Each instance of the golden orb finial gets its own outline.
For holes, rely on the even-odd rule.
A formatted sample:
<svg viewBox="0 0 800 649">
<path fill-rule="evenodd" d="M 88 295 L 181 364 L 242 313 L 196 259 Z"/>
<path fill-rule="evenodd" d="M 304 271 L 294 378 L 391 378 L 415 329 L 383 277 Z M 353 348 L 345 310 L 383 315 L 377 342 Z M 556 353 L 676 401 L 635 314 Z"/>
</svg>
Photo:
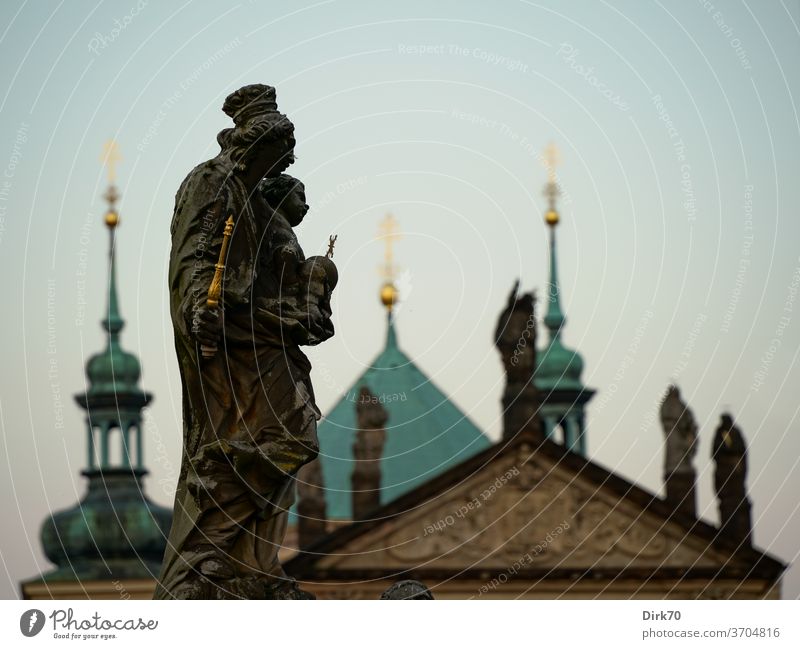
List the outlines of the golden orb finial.
<svg viewBox="0 0 800 649">
<path fill-rule="evenodd" d="M 119 223 L 119 217 L 118 213 L 114 210 L 110 210 L 106 212 L 104 219 L 105 223 L 108 227 L 112 229 L 116 227 Z"/>
<path fill-rule="evenodd" d="M 382 266 L 382 273 L 384 277 L 384 282 L 380 291 L 380 298 L 383 305 L 390 311 L 397 302 L 398 298 L 398 292 L 394 282 L 395 275 L 397 270 L 394 263 L 393 245 L 395 241 L 401 238 L 398 223 L 392 214 L 387 214 L 379 227 L 379 238 L 384 240 L 385 248 L 384 262 Z"/>
<path fill-rule="evenodd" d="M 105 224 L 111 229 L 115 228 L 119 223 L 119 216 L 115 206 L 116 203 L 120 197 L 120 195 L 114 184 L 116 177 L 116 165 L 122 158 L 119 152 L 118 146 L 114 140 L 110 140 L 105 143 L 101 160 L 107 169 L 109 185 L 103 197 L 108 203 L 108 209 L 104 217 Z"/>
<path fill-rule="evenodd" d="M 382 285 L 380 293 L 380 298 L 383 305 L 389 310 L 391 310 L 398 300 L 398 291 L 392 282 L 387 282 Z"/>
<path fill-rule="evenodd" d="M 546 148 L 544 152 L 543 161 L 548 173 L 548 181 L 545 186 L 544 194 L 548 201 L 548 210 L 545 214 L 545 220 L 548 225 L 552 227 L 556 226 L 559 222 L 560 218 L 556 206 L 556 202 L 560 192 L 555 169 L 560 160 L 559 152 L 555 144 L 551 142 Z"/>
</svg>

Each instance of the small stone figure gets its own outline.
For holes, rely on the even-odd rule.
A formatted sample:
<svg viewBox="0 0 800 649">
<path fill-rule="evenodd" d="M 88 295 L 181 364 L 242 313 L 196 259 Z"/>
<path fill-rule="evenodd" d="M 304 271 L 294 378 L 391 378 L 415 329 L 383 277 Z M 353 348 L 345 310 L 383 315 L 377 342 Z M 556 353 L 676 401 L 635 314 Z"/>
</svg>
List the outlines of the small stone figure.
<svg viewBox="0 0 800 649">
<path fill-rule="evenodd" d="M 381 600 L 435 600 L 429 589 L 421 582 L 414 580 L 404 580 L 395 583 L 386 590 L 380 597 Z"/>
<path fill-rule="evenodd" d="M 272 178 L 267 178 L 262 181 L 259 188 L 264 198 L 273 211 L 269 240 L 262 243 L 263 252 L 260 258 L 262 283 L 265 289 L 264 294 L 255 304 L 256 308 L 261 309 L 267 314 L 274 313 L 283 320 L 284 330 L 288 331 L 289 320 L 295 320 L 300 326 L 290 328 L 294 339 L 299 344 L 313 345 L 331 337 L 334 333 L 331 318 L 331 295 L 338 282 L 338 272 L 332 260 L 326 256 L 314 256 L 306 259 L 293 230 L 302 222 L 309 208 L 305 200 L 305 189 L 302 182 L 286 174 Z"/>
<path fill-rule="evenodd" d="M 696 451 L 698 429 L 691 411 L 681 398 L 679 389 L 674 385 L 670 385 L 662 402 L 660 412 L 661 422 L 665 437 L 666 448 L 664 466 L 664 479 L 666 487 L 666 500 L 678 510 L 684 511 L 692 516 L 696 516 L 695 473 L 692 461 Z"/>
<path fill-rule="evenodd" d="M 718 428 L 715 433 L 712 449 L 712 458 L 715 462 L 714 487 L 719 502 L 720 520 L 720 535 L 739 545 L 749 546 L 751 542 L 751 505 L 747 495 L 746 485 L 747 467 L 747 446 L 742 434 L 729 414 L 723 414 Z"/>
<path fill-rule="evenodd" d="M 306 214 L 305 196 L 294 195 L 279 215 L 258 190 L 263 178 L 276 179 L 294 160 L 294 125 L 278 111 L 274 88 L 256 83 L 239 89 L 227 97 L 222 108 L 235 125 L 219 133 L 220 154 L 192 169 L 176 194 L 169 272 L 170 305 L 183 392 L 183 456 L 175 500 L 173 522 L 155 595 L 155 599 L 285 599 L 306 597 L 282 571 L 277 554 L 283 542 L 297 471 L 319 454 L 316 424 L 320 417 L 310 379 L 311 364 L 298 346 L 321 343 L 333 334 L 328 301 L 336 271 L 330 260 L 314 288 L 313 309 L 308 310 L 309 298 L 297 292 L 283 300 L 275 259 L 285 259 L 276 248 L 282 237 L 294 243 L 299 277 L 313 274 L 316 264 L 303 272 L 304 257 L 289 224 Z M 207 304 L 208 288 L 223 255 L 225 268 L 219 307 Z M 221 255 L 223 225 L 231 216 L 234 224 L 226 253 Z M 203 358 L 201 346 L 216 351 Z"/>
<path fill-rule="evenodd" d="M 358 429 L 353 447 L 353 452 L 355 463 L 351 478 L 354 520 L 361 520 L 372 510 L 378 507 L 380 503 L 381 469 L 380 464 L 386 437 L 385 427 L 388 420 L 388 413 L 378 399 L 366 386 L 362 385 L 356 405 L 357 425 Z"/>
<path fill-rule="evenodd" d="M 508 439 L 523 431 L 534 434 L 538 438 L 543 437 L 539 413 L 540 405 L 539 397 L 533 381 L 536 364 L 536 350 L 535 295 L 531 293 L 519 295 L 519 282 L 517 280 L 509 296 L 507 307 L 500 315 L 495 334 L 495 343 L 501 355 L 506 375 L 506 385 L 502 400 L 504 421 L 503 438 Z"/>
</svg>

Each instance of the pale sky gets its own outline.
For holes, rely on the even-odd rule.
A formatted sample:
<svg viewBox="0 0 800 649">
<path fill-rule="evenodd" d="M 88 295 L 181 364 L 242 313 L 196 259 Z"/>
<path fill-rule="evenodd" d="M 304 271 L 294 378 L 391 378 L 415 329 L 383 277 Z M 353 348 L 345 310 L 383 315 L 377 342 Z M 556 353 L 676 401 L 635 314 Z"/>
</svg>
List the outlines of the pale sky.
<svg viewBox="0 0 800 649">
<path fill-rule="evenodd" d="M 669 381 L 677 381 L 701 428 L 696 463 L 701 516 L 717 523 L 709 446 L 721 412 L 730 409 L 751 445 L 749 484 L 757 545 L 790 563 L 800 552 L 800 427 L 798 421 L 800 326 L 800 122 L 795 99 L 800 97 L 800 10 L 796 1 L 454 2 L 185 3 L 124 0 L 112 2 L 6 3 L 0 43 L 0 246 L 5 308 L 0 385 L 2 559 L 0 597 L 17 597 L 19 582 L 50 568 L 40 549 L 39 528 L 48 511 L 71 506 L 84 494 L 85 434 L 82 414 L 71 396 L 84 389 L 83 363 L 101 347 L 108 236 L 102 223 L 105 176 L 99 160 L 104 141 L 115 137 L 125 158 L 118 169 L 121 197 L 118 260 L 124 347 L 142 358 L 144 388 L 156 395 L 146 417 L 147 491 L 155 501 L 170 506 L 180 458 L 180 388 L 167 303 L 166 276 L 173 195 L 190 168 L 217 153 L 216 133 L 230 123 L 220 108 L 227 93 L 248 82 L 276 85 L 279 106 L 296 124 L 298 162 L 289 171 L 305 181 L 311 211 L 298 233 L 307 254 L 321 253 L 334 232 L 340 281 L 334 301 L 337 336 L 309 353 L 319 402 L 324 413 L 342 394 L 384 344 L 384 312 L 377 299 L 383 247 L 376 238 L 379 220 L 391 210 L 404 232 L 395 253 L 405 277 L 397 330 L 402 348 L 494 439 L 500 432 L 501 365 L 491 335 L 514 278 L 544 294 L 547 266 L 541 151 L 552 140 L 561 148 L 562 222 L 558 247 L 567 343 L 584 355 L 584 382 L 598 391 L 588 409 L 589 457 L 654 492 L 661 488 L 662 436 L 655 409 Z M 800 568 L 791 568 L 784 582 L 784 597 L 800 596 Z"/>
</svg>

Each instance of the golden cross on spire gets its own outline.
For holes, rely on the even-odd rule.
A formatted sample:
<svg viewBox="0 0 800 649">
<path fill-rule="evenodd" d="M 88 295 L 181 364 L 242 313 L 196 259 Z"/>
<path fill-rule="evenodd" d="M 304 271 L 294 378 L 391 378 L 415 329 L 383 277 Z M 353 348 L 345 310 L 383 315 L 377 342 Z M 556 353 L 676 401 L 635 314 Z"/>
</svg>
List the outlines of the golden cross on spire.
<svg viewBox="0 0 800 649">
<path fill-rule="evenodd" d="M 116 165 L 122 160 L 116 140 L 110 139 L 103 145 L 103 154 L 100 161 L 106 166 L 107 170 L 109 184 L 113 185 L 116 178 Z"/>
<path fill-rule="evenodd" d="M 116 164 L 122 160 L 116 141 L 110 138 L 103 146 L 103 154 L 100 159 L 107 169 L 109 186 L 103 196 L 107 200 L 109 207 L 105 217 L 105 221 L 108 227 L 112 229 L 116 227 L 120 221 L 114 205 L 120 196 L 116 189 L 114 182 L 116 178 Z"/>
<path fill-rule="evenodd" d="M 556 184 L 557 181 L 555 168 L 560 164 L 560 152 L 554 143 L 550 142 L 544 150 L 543 154 L 544 156 L 543 161 L 548 173 L 548 183 Z"/>
<path fill-rule="evenodd" d="M 548 181 L 545 186 L 544 194 L 548 201 L 548 210 L 544 217 L 548 225 L 553 226 L 557 225 L 559 221 L 559 216 L 556 207 L 556 200 L 560 193 L 555 169 L 560 161 L 559 151 L 554 143 L 550 142 L 544 150 L 543 155 L 543 162 L 547 170 L 548 176 Z"/>
<path fill-rule="evenodd" d="M 385 250 L 383 270 L 384 275 L 387 282 L 393 281 L 395 271 L 393 259 L 393 243 L 403 237 L 399 230 L 399 225 L 397 221 L 390 212 L 380 224 L 378 233 L 379 237 L 385 241 Z"/>
</svg>

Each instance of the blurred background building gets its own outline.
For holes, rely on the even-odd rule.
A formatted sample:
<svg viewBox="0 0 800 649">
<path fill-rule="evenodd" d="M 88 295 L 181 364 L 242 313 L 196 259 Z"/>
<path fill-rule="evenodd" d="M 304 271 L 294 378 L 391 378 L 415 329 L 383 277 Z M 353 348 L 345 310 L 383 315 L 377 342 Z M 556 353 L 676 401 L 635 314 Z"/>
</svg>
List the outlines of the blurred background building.
<svg viewBox="0 0 800 649">
<path fill-rule="evenodd" d="M 563 341 L 566 317 L 561 306 L 556 239 L 559 220 L 555 149 L 549 149 L 546 221 L 549 231 L 548 284 L 544 322 L 548 340 L 539 347 L 536 296 L 514 287 L 499 318 L 495 338 L 507 379 L 502 399 L 503 435 L 494 444 L 400 348 L 396 310 L 401 300 L 392 246 L 399 236 L 398 222 L 390 215 L 380 225 L 385 251 L 380 301 L 387 314 L 385 346 L 319 424 L 320 456 L 297 475 L 297 499 L 282 555 L 287 573 L 319 598 L 374 599 L 399 579 L 424 581 L 436 598 L 778 598 L 785 564 L 752 545 L 750 503 L 746 488 L 747 444 L 731 416 L 724 414 L 713 441 L 714 485 L 721 513 L 717 526 L 696 518 L 694 458 L 699 428 L 675 385 L 668 388 L 660 411 L 665 440 L 664 495 L 653 494 L 587 458 L 585 410 L 595 391 L 582 384 L 583 358 Z M 120 346 L 121 319 L 115 277 L 117 210 L 113 171 L 115 148 L 106 154 L 110 172 L 105 222 L 109 230 L 108 307 L 102 324 L 107 334 L 107 347 L 87 362 L 87 391 L 75 398 L 87 414 L 87 495 L 78 505 L 46 518 L 40 534 L 45 553 L 57 568 L 21 585 L 24 598 L 147 598 L 153 593 L 172 513 L 150 502 L 145 494 L 140 412 L 153 397 L 139 388 L 139 360 Z"/>
</svg>

